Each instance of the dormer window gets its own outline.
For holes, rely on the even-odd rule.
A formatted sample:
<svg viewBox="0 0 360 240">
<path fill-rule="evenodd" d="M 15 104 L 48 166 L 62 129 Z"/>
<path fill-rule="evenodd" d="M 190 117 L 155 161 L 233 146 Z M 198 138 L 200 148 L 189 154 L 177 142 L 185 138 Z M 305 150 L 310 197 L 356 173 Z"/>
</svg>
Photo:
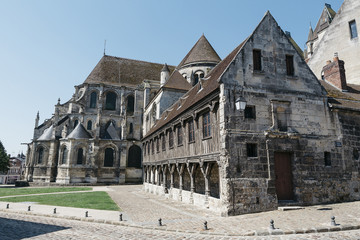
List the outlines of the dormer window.
<svg viewBox="0 0 360 240">
<path fill-rule="evenodd" d="M 204 78 L 204 72 L 202 71 L 198 71 L 194 73 L 194 79 L 193 86 L 197 84 L 201 78 Z"/>
<path fill-rule="evenodd" d="M 96 108 L 97 100 L 97 94 L 96 92 L 92 92 L 90 96 L 90 108 Z"/>
</svg>

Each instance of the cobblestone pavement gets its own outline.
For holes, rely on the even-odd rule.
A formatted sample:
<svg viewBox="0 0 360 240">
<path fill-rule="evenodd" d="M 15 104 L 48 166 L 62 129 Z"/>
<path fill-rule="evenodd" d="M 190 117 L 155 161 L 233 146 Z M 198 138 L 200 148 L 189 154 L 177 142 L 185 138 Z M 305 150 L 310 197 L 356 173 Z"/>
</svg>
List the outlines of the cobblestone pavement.
<svg viewBox="0 0 360 240">
<path fill-rule="evenodd" d="M 7 240 L 34 239 L 42 239 L 46 240 L 51 239 L 85 239 L 89 240 L 94 239 L 99 239 L 103 240 L 112 239 L 209 239 L 260 239 L 285 239 L 294 240 L 311 239 L 322 240 L 339 239 L 343 240 L 352 239 L 360 239 L 360 230 L 347 231 L 337 232 L 304 234 L 273 236 L 254 236 L 248 237 L 226 236 L 220 236 L 214 235 L 210 232 L 202 233 L 189 233 L 166 231 L 155 229 L 145 229 L 138 227 L 119 226 L 107 224 L 93 223 L 64 219 L 60 219 L 49 217 L 42 217 L 27 215 L 16 213 L 8 213 L 0 212 L 0 240 Z"/>
<path fill-rule="evenodd" d="M 120 186 L 114 186 L 94 187 L 94 191 L 106 191 L 119 206 L 122 210 L 123 221 L 119 221 L 120 212 L 112 211 L 89 210 L 89 217 L 85 218 L 84 213 L 85 209 L 59 207 L 56 214 L 52 213 L 54 206 L 44 206 L 31 203 L 10 203 L 10 208 L 6 209 L 6 202 L 0 202 L 0 240 L 5 239 L 110 239 L 118 238 L 123 239 L 356 239 L 360 240 L 360 202 L 313 206 L 302 209 L 289 211 L 274 211 L 230 217 L 221 217 L 207 209 L 167 199 L 165 197 L 143 192 L 141 185 L 124 185 Z M 275 221 L 275 231 L 269 231 L 270 219 Z M 336 216 L 337 227 L 331 226 L 331 216 Z M 209 230 L 203 231 L 204 220 L 208 222 Z M 162 219 L 163 226 L 158 226 L 158 218 Z M 27 211 L 27 205 L 31 205 L 31 211 Z"/>
<path fill-rule="evenodd" d="M 336 216 L 337 228 L 341 228 L 350 229 L 355 226 L 360 229 L 360 202 L 356 202 L 326 205 L 320 205 L 308 207 L 299 210 L 285 211 L 279 211 L 279 210 L 267 212 L 228 217 L 221 217 L 207 209 L 203 209 L 195 206 L 167 199 L 165 197 L 143 192 L 141 186 L 112 186 L 109 194 L 129 217 L 129 222 L 136 225 L 145 226 L 147 225 L 156 226 L 158 218 L 162 218 L 165 228 L 169 230 L 184 231 L 197 231 L 203 227 L 203 222 L 206 220 L 211 231 L 220 234 L 249 235 L 254 234 L 268 234 L 271 219 L 273 219 L 275 227 L 284 234 L 311 232 L 330 231 L 337 229 L 331 226 L 331 217 Z"/>
</svg>

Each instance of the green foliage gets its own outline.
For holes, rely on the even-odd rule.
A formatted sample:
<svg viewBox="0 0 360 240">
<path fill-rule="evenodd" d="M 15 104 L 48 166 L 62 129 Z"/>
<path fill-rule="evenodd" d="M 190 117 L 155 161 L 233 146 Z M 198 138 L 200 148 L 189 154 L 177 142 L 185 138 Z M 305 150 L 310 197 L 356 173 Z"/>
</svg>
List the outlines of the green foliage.
<svg viewBox="0 0 360 240">
<path fill-rule="evenodd" d="M 63 192 L 82 191 L 90 191 L 93 189 L 90 187 L 48 187 L 44 188 L 0 188 L 0 196 L 9 196 L 22 195 L 35 194 L 48 193 Z"/>
<path fill-rule="evenodd" d="M 9 167 L 9 156 L 8 156 L 4 147 L 1 141 L 0 142 L 0 172 L 2 172 L 6 173 L 8 171 Z"/>
<path fill-rule="evenodd" d="M 30 196 L 18 197 L 4 198 L 0 198 L 0 201 L 13 202 L 35 202 L 39 204 L 46 205 L 61 206 L 66 207 L 85 208 L 89 209 L 106 210 L 110 210 L 119 211 L 119 208 L 113 201 L 106 192 L 102 192 L 97 192 L 72 193 L 64 194 L 54 194 L 42 195 Z"/>
</svg>

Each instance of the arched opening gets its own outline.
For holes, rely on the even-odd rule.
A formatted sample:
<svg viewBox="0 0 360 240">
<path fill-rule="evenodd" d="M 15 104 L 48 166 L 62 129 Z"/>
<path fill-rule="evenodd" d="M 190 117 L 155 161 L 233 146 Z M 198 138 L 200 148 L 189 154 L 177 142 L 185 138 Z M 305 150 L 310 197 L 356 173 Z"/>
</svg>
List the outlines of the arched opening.
<svg viewBox="0 0 360 240">
<path fill-rule="evenodd" d="M 104 163 L 104 167 L 113 167 L 114 161 L 114 150 L 111 148 L 106 148 L 105 150 Z"/>
<path fill-rule="evenodd" d="M 79 148 L 77 152 L 77 164 L 79 165 L 83 164 L 83 149 L 81 148 Z"/>
<path fill-rule="evenodd" d="M 131 95 L 127 97 L 127 113 L 128 115 L 132 115 L 134 112 L 134 97 L 135 96 Z"/>
<path fill-rule="evenodd" d="M 43 147 L 39 147 L 38 152 L 38 164 L 42 164 L 43 162 L 44 148 Z"/>
<path fill-rule="evenodd" d="M 177 172 L 176 168 L 173 174 L 173 182 L 174 188 L 180 189 L 179 188 L 180 179 L 179 175 L 178 170 Z"/>
<path fill-rule="evenodd" d="M 92 130 L 92 122 L 90 119 L 87 123 L 87 130 Z"/>
<path fill-rule="evenodd" d="M 183 175 L 183 190 L 190 191 L 191 189 L 191 180 L 190 175 L 187 169 L 185 167 Z"/>
<path fill-rule="evenodd" d="M 61 164 L 66 164 L 67 159 L 68 151 L 66 146 L 64 146 L 62 150 Z"/>
<path fill-rule="evenodd" d="M 96 108 L 97 102 L 97 94 L 96 92 L 92 92 L 90 96 L 90 108 Z"/>
<path fill-rule="evenodd" d="M 116 108 L 116 101 L 117 97 L 116 93 L 112 92 L 108 92 L 106 95 L 105 109 L 108 110 L 115 110 Z"/>
<path fill-rule="evenodd" d="M 197 84 L 201 78 L 204 78 L 204 72 L 202 71 L 198 71 L 194 73 L 194 79 L 193 86 Z"/>
<path fill-rule="evenodd" d="M 129 148 L 128 159 L 128 167 L 142 168 L 141 167 L 141 148 L 139 146 L 135 145 L 134 145 Z"/>
</svg>

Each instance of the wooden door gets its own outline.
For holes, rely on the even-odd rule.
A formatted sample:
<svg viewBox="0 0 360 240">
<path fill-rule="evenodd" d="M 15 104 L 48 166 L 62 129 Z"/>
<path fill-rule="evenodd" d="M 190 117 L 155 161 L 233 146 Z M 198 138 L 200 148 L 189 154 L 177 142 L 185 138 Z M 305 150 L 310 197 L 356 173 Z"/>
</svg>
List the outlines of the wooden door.
<svg viewBox="0 0 360 240">
<path fill-rule="evenodd" d="M 292 180 L 291 159 L 291 155 L 290 153 L 280 152 L 275 152 L 274 156 L 275 162 L 275 181 L 276 191 L 278 198 L 278 200 L 293 200 L 293 187 Z"/>
</svg>

